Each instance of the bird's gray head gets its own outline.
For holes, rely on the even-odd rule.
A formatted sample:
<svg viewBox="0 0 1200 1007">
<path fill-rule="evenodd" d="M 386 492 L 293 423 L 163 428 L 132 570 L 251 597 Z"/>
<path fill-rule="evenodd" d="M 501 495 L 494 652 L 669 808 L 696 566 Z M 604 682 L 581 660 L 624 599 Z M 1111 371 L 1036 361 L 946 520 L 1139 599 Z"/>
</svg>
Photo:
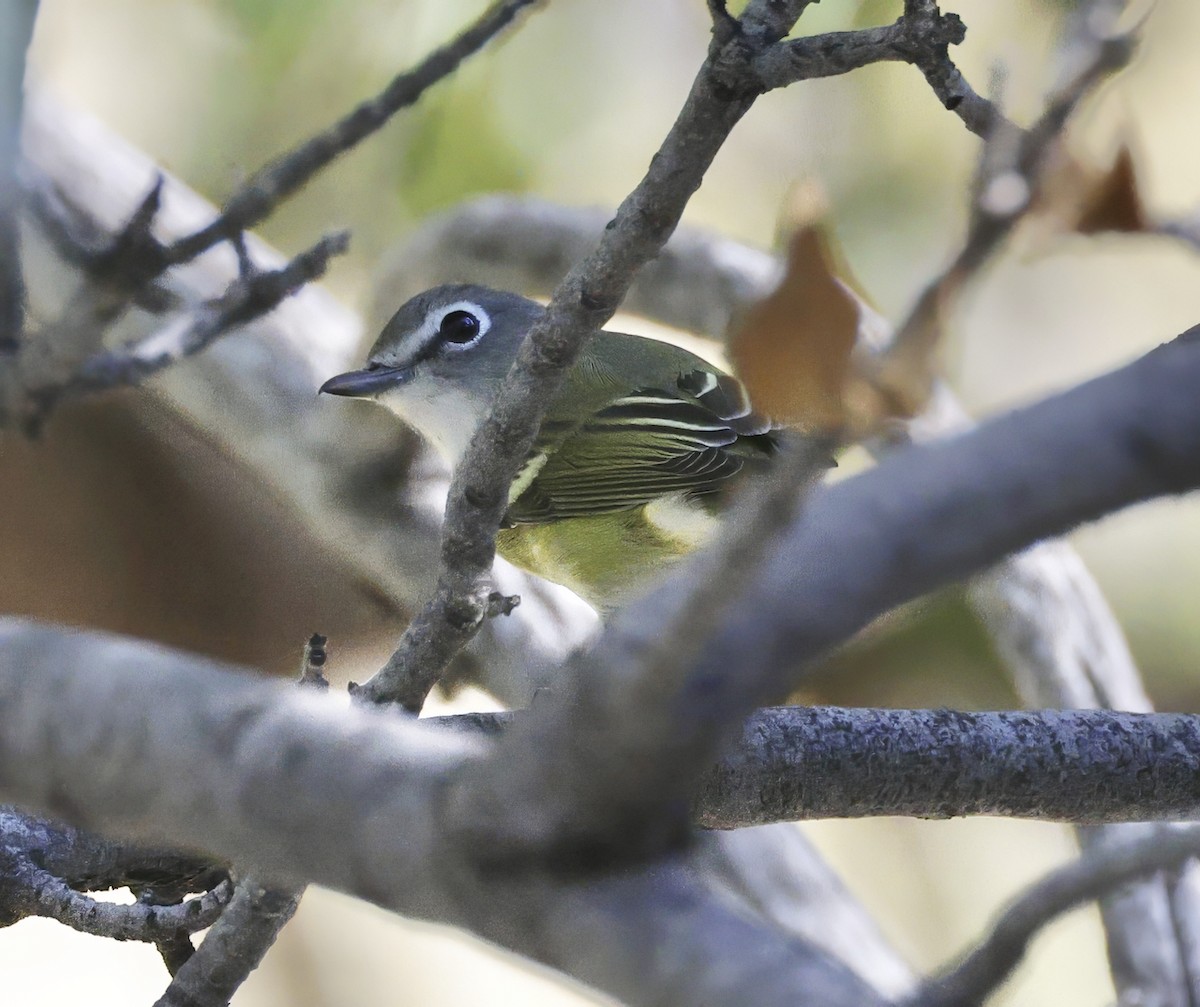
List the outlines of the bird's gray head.
<svg viewBox="0 0 1200 1007">
<path fill-rule="evenodd" d="M 475 285 L 438 286 L 409 299 L 390 319 L 368 354 L 367 367 L 330 378 L 319 391 L 339 395 L 375 398 L 428 438 L 453 465 L 459 460 L 474 430 L 486 414 L 514 360 L 523 337 L 544 310 L 537 303 L 519 295 Z"/>
</svg>

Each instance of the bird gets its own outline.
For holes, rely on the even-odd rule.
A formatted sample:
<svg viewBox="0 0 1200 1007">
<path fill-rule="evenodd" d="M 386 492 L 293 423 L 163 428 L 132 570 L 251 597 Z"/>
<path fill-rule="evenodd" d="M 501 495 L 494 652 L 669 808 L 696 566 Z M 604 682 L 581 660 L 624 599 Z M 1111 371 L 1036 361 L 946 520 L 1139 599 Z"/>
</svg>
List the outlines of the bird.
<svg viewBox="0 0 1200 1007">
<path fill-rule="evenodd" d="M 723 496 L 741 473 L 765 468 L 778 449 L 777 428 L 754 412 L 742 382 L 692 352 L 665 341 L 604 329 L 594 334 L 567 372 L 561 391 L 550 401 L 534 443 L 508 490 L 506 514 L 496 538 L 496 551 L 512 564 L 569 588 L 604 615 L 623 604 L 653 575 L 713 537 Z M 462 459 L 473 433 L 489 412 L 527 332 L 543 315 L 544 307 L 523 295 L 472 284 L 449 284 L 428 289 L 405 302 L 384 326 L 363 368 L 332 376 L 320 388 L 321 393 L 371 399 L 391 410 L 432 444 L 453 470 Z"/>
</svg>

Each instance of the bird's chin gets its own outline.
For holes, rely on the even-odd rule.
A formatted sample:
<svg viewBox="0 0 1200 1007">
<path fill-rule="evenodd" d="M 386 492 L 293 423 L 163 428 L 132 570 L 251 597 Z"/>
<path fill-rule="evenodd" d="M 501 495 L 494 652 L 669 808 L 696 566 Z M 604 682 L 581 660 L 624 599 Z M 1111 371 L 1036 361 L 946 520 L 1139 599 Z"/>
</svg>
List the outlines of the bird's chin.
<svg viewBox="0 0 1200 1007">
<path fill-rule="evenodd" d="M 455 385 L 434 379 L 422 379 L 406 384 L 393 386 L 375 397 L 377 402 L 394 413 L 431 443 L 453 468 L 461 457 L 472 435 L 482 418 L 481 405 Z"/>
</svg>

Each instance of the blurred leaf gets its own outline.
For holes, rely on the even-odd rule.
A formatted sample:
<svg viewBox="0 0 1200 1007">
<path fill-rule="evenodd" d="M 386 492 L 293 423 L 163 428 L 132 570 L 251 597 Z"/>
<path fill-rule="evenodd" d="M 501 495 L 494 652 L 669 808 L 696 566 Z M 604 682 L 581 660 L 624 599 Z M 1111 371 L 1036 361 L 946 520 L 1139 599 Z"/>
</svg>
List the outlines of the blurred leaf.
<svg viewBox="0 0 1200 1007">
<path fill-rule="evenodd" d="M 800 190 L 800 199 L 806 203 L 801 212 L 790 216 L 802 218 L 790 235 L 785 273 L 776 290 L 746 311 L 730 341 L 729 354 L 757 409 L 779 422 L 804 428 L 836 430 L 847 426 L 846 392 L 851 379 L 851 362 L 860 320 L 860 302 L 834 270 L 836 257 L 822 211 L 817 209 L 812 187 Z"/>
<path fill-rule="evenodd" d="M 937 352 L 945 337 L 947 308 L 954 303 L 971 272 L 952 268 L 924 290 L 909 316 L 883 352 L 871 360 L 867 379 L 876 397 L 871 415 L 863 418 L 861 429 L 872 429 L 886 419 L 909 419 L 918 415 L 927 405 L 937 378 Z"/>
<path fill-rule="evenodd" d="M 1137 176 L 1134 144 L 1122 140 L 1109 166 L 1102 168 L 1082 161 L 1063 148 L 1048 169 L 1036 204 L 1031 213 L 1032 231 L 1043 237 L 1067 233 L 1090 235 L 1102 233 L 1140 233 L 1154 229 L 1143 200 Z"/>
<path fill-rule="evenodd" d="M 1088 194 L 1075 229 L 1082 234 L 1092 234 L 1108 231 L 1135 233 L 1148 230 L 1150 225 L 1138 186 L 1132 148 L 1123 142 L 1110 168 L 1096 179 L 1092 191 Z"/>
</svg>

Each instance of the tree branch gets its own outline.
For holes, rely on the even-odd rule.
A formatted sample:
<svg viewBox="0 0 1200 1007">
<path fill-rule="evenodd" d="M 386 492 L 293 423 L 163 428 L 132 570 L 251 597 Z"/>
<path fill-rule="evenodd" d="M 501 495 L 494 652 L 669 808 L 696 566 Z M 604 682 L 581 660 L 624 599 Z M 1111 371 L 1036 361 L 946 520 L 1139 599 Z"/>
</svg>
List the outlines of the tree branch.
<svg viewBox="0 0 1200 1007">
<path fill-rule="evenodd" d="M 485 618 L 495 536 L 507 503 L 507 489 L 536 434 L 546 404 L 553 398 L 586 339 L 614 313 L 638 269 L 665 244 L 711 161 L 758 94 L 749 67 L 756 49 L 745 34 L 716 33 L 684 106 L 641 182 L 623 202 L 592 252 L 573 268 L 557 289 L 541 320 L 530 330 L 504 386 L 455 471 L 448 500 L 437 591 L 407 629 L 396 652 L 381 671 L 358 692 L 359 698 L 372 703 L 396 702 L 417 710 L 453 655 L 472 638 Z M 744 15 L 750 19 L 762 4 L 754 3 Z"/>
<path fill-rule="evenodd" d="M 969 231 L 960 249 L 946 269 L 926 285 L 907 316 L 873 357 L 874 381 L 894 398 L 902 414 L 914 415 L 924 408 L 932 394 L 933 380 L 928 361 L 940 339 L 950 303 L 993 256 L 1029 210 L 1043 185 L 1044 168 L 1060 145 L 1066 121 L 1099 82 L 1128 62 L 1134 50 L 1135 32 L 1106 35 L 1108 24 L 1094 25 L 1089 46 L 1075 71 L 1047 101 L 1044 111 L 1026 132 L 1018 130 L 1005 119 L 995 119 L 981 158 Z"/>
<path fill-rule="evenodd" d="M 48 871 L 29 860 L 4 851 L 0 856 L 6 861 L 4 885 L 20 891 L 18 897 L 6 900 L 5 918 L 11 920 L 10 912 L 18 917 L 39 916 L 50 918 L 81 932 L 123 941 L 158 942 L 208 928 L 217 920 L 232 895 L 232 885 L 226 881 L 202 895 L 175 905 L 152 905 L 139 902 L 130 905 L 99 902 L 82 894 Z"/>
<path fill-rule="evenodd" d="M 0 849 L 9 855 L 31 860 L 78 891 L 96 891 L 124 887 L 173 887 L 182 893 L 211 889 L 224 876 L 224 870 L 209 861 L 169 851 L 113 842 L 68 826 L 24 814 L 14 809 L 0 807 Z"/>
<path fill-rule="evenodd" d="M 478 801 L 489 809 L 488 850 L 500 860 L 555 848 L 569 859 L 581 850 L 621 852 L 673 833 L 662 812 L 679 816 L 695 775 L 712 761 L 727 734 L 756 706 L 785 694 L 802 679 L 806 664 L 891 607 L 996 561 L 1020 546 L 1154 495 L 1183 492 L 1200 484 L 1200 401 L 1193 393 L 1200 376 L 1200 331 L 1193 330 L 1126 367 L 1029 408 L 995 419 L 952 441 L 913 448 L 887 458 L 874 469 L 818 491 L 752 585 L 732 605 L 682 682 L 627 674 L 656 639 L 657 628 L 703 557 L 686 562 L 640 603 L 624 610 L 588 659 L 579 659 L 557 694 L 499 744 L 505 755 L 466 774 L 454 797 L 465 818 Z M 538 753 L 560 752 L 553 761 Z"/>
<path fill-rule="evenodd" d="M 730 747 L 699 779 L 691 806 L 697 825 L 724 830 L 778 822 L 872 816 L 910 816 L 928 818 L 987 815 L 1089 824 L 1138 821 L 1172 821 L 1195 816 L 1200 805 L 1200 717 L 1183 714 L 1138 714 L 1103 710 L 974 712 L 789 706 L 760 709 L 747 717 Z M 528 713 L 472 713 L 428 719 L 427 723 L 472 736 L 497 737 Z"/>
<path fill-rule="evenodd" d="M 17 350 L 24 324 L 25 294 L 18 222 L 20 192 L 17 181 L 27 48 L 31 39 L 38 8 L 37 0 L 11 0 L 0 9 L 0 358 Z"/>
<path fill-rule="evenodd" d="M 341 233 L 326 237 L 279 269 L 249 272 L 231 283 L 223 294 L 174 319 L 153 334 L 114 350 L 96 352 L 61 382 L 27 387 L 23 422 L 30 431 L 38 430 L 54 407 L 65 399 L 116 387 L 135 384 L 189 356 L 202 351 L 224 334 L 275 309 L 281 302 L 309 282 L 323 275 L 332 256 L 343 253 L 348 246 L 348 235 Z"/>
<path fill-rule="evenodd" d="M 365 101 L 333 125 L 260 169 L 244 186 L 229 199 L 220 215 L 199 231 L 177 240 L 163 251 L 163 266 L 189 261 L 221 240 L 228 240 L 266 218 L 284 198 L 293 193 L 342 154 L 382 127 L 397 111 L 414 104 L 428 89 L 454 73 L 463 61 L 481 49 L 537 0 L 501 0 L 492 4 L 451 42 L 429 54 L 418 66 L 395 77 L 381 93 Z"/>
<path fill-rule="evenodd" d="M 925 984 L 906 1004 L 910 1007 L 969 1007 L 981 1004 L 1018 964 L 1035 933 L 1062 913 L 1109 894 L 1121 886 L 1152 872 L 1176 867 L 1200 854 L 1200 829 L 1157 829 L 1151 837 L 1135 843 L 1120 843 L 1094 849 L 1075 862 L 1053 873 L 1021 895 L 1001 916 L 989 934 L 948 973 Z"/>
<path fill-rule="evenodd" d="M 967 30 L 957 14 L 941 14 L 935 3 L 907 3 L 905 14 L 891 25 L 830 33 L 778 42 L 754 59 L 756 76 L 764 90 L 779 88 L 798 81 L 843 74 L 877 62 L 898 61 L 909 63 L 920 69 L 943 106 L 960 117 L 970 131 L 982 137 L 988 136 L 997 125 L 1006 121 L 994 104 L 976 93 L 949 57 L 948 46 L 962 43 Z"/>
<path fill-rule="evenodd" d="M 232 898 L 199 947 L 173 974 L 172 981 L 154 1007 L 225 1007 L 249 974 L 257 967 L 283 927 L 294 914 L 300 899 L 300 891 L 274 889 L 261 885 L 251 876 L 239 881 Z"/>
<path fill-rule="evenodd" d="M 265 872 L 273 883 L 315 881 L 418 918 L 451 923 L 568 973 L 631 1004 L 738 1006 L 752 987 L 758 1004 L 783 1007 L 804 999 L 830 1007 L 883 1007 L 883 1001 L 842 964 L 804 940 L 789 938 L 735 910 L 700 877 L 687 857 L 611 874 L 564 880 L 539 871 L 511 874 L 481 872 L 474 858 L 446 838 L 438 797 L 448 773 L 479 754 L 480 746 L 423 725 L 247 676 L 184 654 L 103 635 L 57 631 L 13 620 L 0 627 L 0 795 L 121 833 L 199 847 Z"/>
</svg>

